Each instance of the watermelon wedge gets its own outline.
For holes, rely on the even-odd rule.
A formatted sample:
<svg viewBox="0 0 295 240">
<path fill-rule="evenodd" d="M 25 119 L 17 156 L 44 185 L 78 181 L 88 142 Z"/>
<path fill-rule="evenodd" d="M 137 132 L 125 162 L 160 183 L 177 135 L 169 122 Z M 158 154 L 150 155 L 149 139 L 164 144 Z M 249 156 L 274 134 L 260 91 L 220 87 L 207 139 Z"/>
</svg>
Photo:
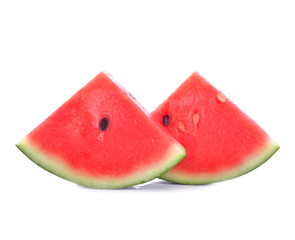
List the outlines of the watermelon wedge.
<svg viewBox="0 0 295 240">
<path fill-rule="evenodd" d="M 149 181 L 161 175 L 182 160 L 185 156 L 185 149 L 173 138 L 157 124 L 156 125 L 147 113 L 131 94 L 112 80 L 110 76 L 105 73 L 101 73 L 73 96 L 23 139 L 17 146 L 24 154 L 39 166 L 56 175 L 73 182 L 92 188 L 122 188 Z"/>
<path fill-rule="evenodd" d="M 161 176 L 162 179 L 178 183 L 189 184 L 205 184 L 224 180 L 234 178 L 249 172 L 262 164 L 270 158 L 280 147 L 271 139 L 266 132 L 236 106 L 222 93 L 216 89 L 207 81 L 197 73 L 194 73 L 151 114 L 153 119 L 161 125 L 186 148 L 186 158 L 165 174 Z"/>
</svg>

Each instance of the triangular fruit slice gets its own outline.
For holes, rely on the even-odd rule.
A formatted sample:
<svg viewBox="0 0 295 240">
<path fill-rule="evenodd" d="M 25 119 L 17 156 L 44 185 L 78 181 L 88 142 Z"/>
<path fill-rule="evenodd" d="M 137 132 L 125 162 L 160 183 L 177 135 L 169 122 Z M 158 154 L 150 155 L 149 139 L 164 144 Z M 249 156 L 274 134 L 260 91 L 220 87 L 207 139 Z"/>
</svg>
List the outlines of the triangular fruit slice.
<svg viewBox="0 0 295 240">
<path fill-rule="evenodd" d="M 101 73 L 79 91 L 36 128 L 25 137 L 17 146 L 25 155 L 38 165 L 52 173 L 70 181 L 93 188 L 120 188 L 146 182 L 159 176 L 170 169 L 184 158 L 186 150 L 159 125 L 155 123 L 134 98 L 133 96 L 104 73 Z"/>
<path fill-rule="evenodd" d="M 186 148 L 187 157 L 160 178 L 174 182 L 188 184 L 205 184 L 233 178 L 244 174 L 254 169 L 259 166 L 267 160 L 278 150 L 279 146 L 268 136 L 266 132 L 236 106 L 222 93 L 216 89 L 197 73 L 194 73 L 151 114 L 153 119 L 161 125 Z"/>
</svg>

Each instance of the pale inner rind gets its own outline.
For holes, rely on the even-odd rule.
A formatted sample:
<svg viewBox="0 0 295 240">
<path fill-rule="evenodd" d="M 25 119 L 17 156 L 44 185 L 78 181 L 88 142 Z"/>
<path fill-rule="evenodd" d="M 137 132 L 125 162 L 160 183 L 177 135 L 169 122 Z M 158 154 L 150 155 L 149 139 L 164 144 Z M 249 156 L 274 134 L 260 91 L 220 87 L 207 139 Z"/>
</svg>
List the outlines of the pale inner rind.
<svg viewBox="0 0 295 240">
<path fill-rule="evenodd" d="M 150 165 L 140 169 L 136 172 L 124 177 L 112 177 L 102 176 L 94 177 L 80 171 L 75 170 L 66 164 L 64 160 L 52 154 L 45 153 L 39 148 L 30 142 L 28 138 L 26 138 L 16 145 L 24 154 L 39 166 L 52 173 L 60 177 L 79 184 L 82 185 L 93 188 L 119 188 L 126 187 L 146 182 L 160 176 L 162 174 L 169 170 L 173 167 L 185 157 L 185 150 L 180 144 L 176 143 L 171 146 L 163 156 L 162 160 L 160 159 L 156 164 Z"/>
<path fill-rule="evenodd" d="M 270 138 L 266 143 L 261 149 L 250 155 L 244 159 L 242 164 L 231 169 L 226 169 L 222 171 L 215 174 L 206 173 L 200 174 L 193 174 L 181 172 L 174 169 L 168 172 L 161 176 L 161 179 L 184 184 L 206 184 L 226 180 L 234 178 L 240 176 L 249 172 L 253 170 L 258 167 L 265 162 L 279 149 L 279 145 Z"/>
</svg>

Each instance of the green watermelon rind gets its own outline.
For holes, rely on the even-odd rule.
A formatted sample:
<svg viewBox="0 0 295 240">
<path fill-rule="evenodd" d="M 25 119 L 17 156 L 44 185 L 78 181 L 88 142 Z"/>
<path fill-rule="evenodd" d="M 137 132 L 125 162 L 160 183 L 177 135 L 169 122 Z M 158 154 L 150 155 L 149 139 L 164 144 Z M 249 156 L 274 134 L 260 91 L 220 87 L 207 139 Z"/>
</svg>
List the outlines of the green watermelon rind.
<svg viewBox="0 0 295 240">
<path fill-rule="evenodd" d="M 230 170 L 224 170 L 223 172 L 219 172 L 215 174 L 200 174 L 192 175 L 181 173 L 173 172 L 173 170 L 166 173 L 159 177 L 159 178 L 164 180 L 181 184 L 198 185 L 208 184 L 227 180 L 235 178 L 241 176 L 250 172 L 260 166 L 273 156 L 277 152 L 280 147 L 277 143 L 270 139 L 261 150 L 258 151 L 245 158 L 242 165 L 236 167 Z"/>
<path fill-rule="evenodd" d="M 174 143 L 167 151 L 163 159 L 159 159 L 158 165 L 147 166 L 147 167 L 131 174 L 130 174 L 124 178 L 112 177 L 94 177 L 87 174 L 83 174 L 80 172 L 71 168 L 65 164 L 63 159 L 47 153 L 42 152 L 42 150 L 37 147 L 26 138 L 17 144 L 16 143 L 17 148 L 31 160 L 36 164 L 49 172 L 69 181 L 73 182 L 86 187 L 92 188 L 113 189 L 129 187 L 135 185 L 144 183 L 149 181 L 162 175 L 168 171 L 181 161 L 186 155 L 185 148 L 178 143 Z"/>
</svg>

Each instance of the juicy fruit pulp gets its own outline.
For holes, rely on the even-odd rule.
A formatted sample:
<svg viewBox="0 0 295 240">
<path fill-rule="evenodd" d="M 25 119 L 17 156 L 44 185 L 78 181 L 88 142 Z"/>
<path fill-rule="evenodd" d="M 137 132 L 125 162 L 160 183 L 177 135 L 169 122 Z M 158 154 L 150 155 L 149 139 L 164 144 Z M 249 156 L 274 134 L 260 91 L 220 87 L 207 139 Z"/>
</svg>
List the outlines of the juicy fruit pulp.
<svg viewBox="0 0 295 240">
<path fill-rule="evenodd" d="M 135 99 L 131 99 L 129 93 L 119 86 L 104 73 L 100 73 L 29 134 L 17 146 L 21 151 L 37 164 L 49 171 L 61 177 L 85 186 L 97 188 L 118 188 L 125 187 L 148 181 L 161 175 L 183 159 L 185 152 L 184 148 L 149 117 Z"/>
<path fill-rule="evenodd" d="M 277 144 L 269 137 L 265 131 L 261 128 L 251 119 L 234 105 L 224 94 L 217 90 L 198 74 L 194 73 L 151 114 L 153 119 L 158 122 L 174 137 L 186 148 L 187 157 L 176 166 L 161 177 L 163 179 L 179 183 L 194 184 L 202 184 L 214 182 L 232 178 L 239 176 L 248 172 L 259 166 L 274 154 L 279 148 Z"/>
</svg>

